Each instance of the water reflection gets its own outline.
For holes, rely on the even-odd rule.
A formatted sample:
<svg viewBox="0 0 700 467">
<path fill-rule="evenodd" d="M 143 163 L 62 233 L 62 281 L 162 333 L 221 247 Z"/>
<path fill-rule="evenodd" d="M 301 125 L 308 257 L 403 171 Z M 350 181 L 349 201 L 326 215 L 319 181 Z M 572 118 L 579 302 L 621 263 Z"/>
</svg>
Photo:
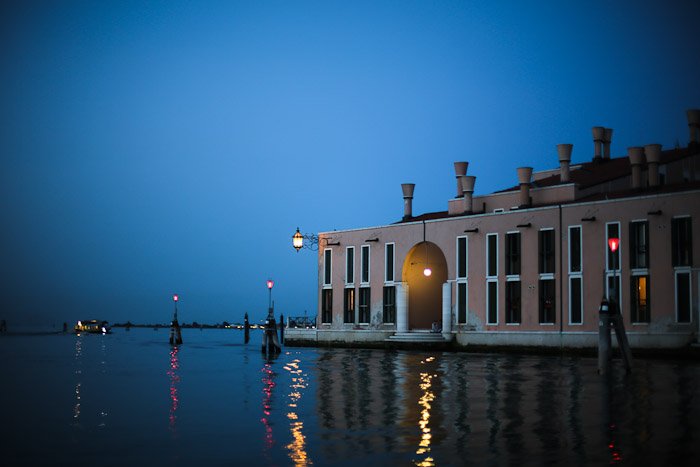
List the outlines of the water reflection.
<svg viewBox="0 0 700 467">
<path fill-rule="evenodd" d="M 296 466 L 302 466 L 311 465 L 312 463 L 306 450 L 306 438 L 303 433 L 304 424 L 298 414 L 298 403 L 302 396 L 302 391 L 307 388 L 307 381 L 306 376 L 302 371 L 300 367 L 300 360 L 295 359 L 283 367 L 291 374 L 290 394 L 288 406 L 290 410 L 286 415 L 290 423 L 290 432 L 293 440 L 286 446 L 289 456 Z"/>
<path fill-rule="evenodd" d="M 422 392 L 417 404 L 421 407 L 420 418 L 418 424 L 420 430 L 421 436 L 418 448 L 415 453 L 419 455 L 424 455 L 423 459 L 415 461 L 415 464 L 419 466 L 431 466 L 435 465 L 434 460 L 430 454 L 430 449 L 432 437 L 430 422 L 432 403 L 435 399 L 435 395 L 432 391 L 432 379 L 437 378 L 437 374 L 434 374 L 429 371 L 420 371 L 420 382 L 419 387 Z M 429 357 L 419 363 L 422 365 L 433 362 L 436 357 Z"/>
<path fill-rule="evenodd" d="M 74 360 L 74 373 L 76 377 L 75 390 L 74 389 L 75 401 L 73 411 L 73 423 L 75 426 L 79 426 L 81 411 L 81 401 L 82 367 L 82 340 L 78 336 L 75 341 Z"/>
<path fill-rule="evenodd" d="M 272 402 L 273 390 L 276 385 L 274 378 L 276 376 L 272 368 L 272 360 L 265 363 L 261 371 L 263 375 L 261 380 L 263 384 L 263 399 L 262 410 L 263 414 L 261 421 L 265 430 L 265 446 L 267 452 L 274 446 L 274 439 L 271 418 Z"/>
<path fill-rule="evenodd" d="M 179 346 L 173 346 L 170 352 L 169 369 L 167 373 L 170 379 L 169 396 L 170 401 L 169 420 L 169 428 L 175 436 L 177 432 L 176 428 L 177 412 L 179 405 L 178 386 L 180 381 L 179 370 L 179 360 L 178 358 Z"/>
</svg>

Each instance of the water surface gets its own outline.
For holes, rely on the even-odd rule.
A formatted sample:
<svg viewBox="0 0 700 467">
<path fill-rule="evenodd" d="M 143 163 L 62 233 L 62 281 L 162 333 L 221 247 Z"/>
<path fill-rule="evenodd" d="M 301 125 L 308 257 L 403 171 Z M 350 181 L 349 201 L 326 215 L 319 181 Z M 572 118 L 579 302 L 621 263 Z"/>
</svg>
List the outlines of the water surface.
<svg viewBox="0 0 700 467">
<path fill-rule="evenodd" d="M 682 464 L 700 456 L 700 363 L 663 360 L 637 360 L 630 376 L 616 363 L 610 378 L 599 377 L 593 358 L 397 351 L 285 348 L 279 357 L 269 360 L 260 354 L 260 333 L 253 333 L 251 344 L 243 345 L 243 332 L 230 330 L 183 330 L 184 345 L 170 347 L 166 329 L 116 329 L 112 335 L 0 335 L 0 360 L 4 369 L 0 380 L 2 460 L 4 465 L 357 465 L 525 465 Z"/>
</svg>

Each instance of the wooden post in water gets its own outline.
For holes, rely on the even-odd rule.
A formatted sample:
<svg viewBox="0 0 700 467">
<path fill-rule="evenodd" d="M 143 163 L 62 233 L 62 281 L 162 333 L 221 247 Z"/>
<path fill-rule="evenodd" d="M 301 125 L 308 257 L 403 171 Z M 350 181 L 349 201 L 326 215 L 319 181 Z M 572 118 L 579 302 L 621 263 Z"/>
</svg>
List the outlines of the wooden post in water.
<svg viewBox="0 0 700 467">
<path fill-rule="evenodd" d="M 278 354 L 281 350 L 281 349 L 277 334 L 277 328 L 272 307 L 270 307 L 266 320 L 262 340 L 262 352 L 269 356 Z"/>
<path fill-rule="evenodd" d="M 279 323 L 280 329 L 280 333 L 279 335 L 280 339 L 280 344 L 284 345 L 284 332 L 285 324 L 283 314 L 280 314 L 280 325 Z"/>
<path fill-rule="evenodd" d="M 609 366 L 611 358 L 611 339 L 610 328 L 614 327 L 618 344 L 621 350 L 625 366 L 627 373 L 631 372 L 632 356 L 624 326 L 623 318 L 615 301 L 603 299 L 599 309 L 599 335 L 598 366 L 599 374 L 604 375 L 609 371 Z"/>
<path fill-rule="evenodd" d="M 250 338 L 250 327 L 249 320 L 247 312 L 245 313 L 244 322 L 244 343 L 246 344 L 249 342 Z"/>
</svg>

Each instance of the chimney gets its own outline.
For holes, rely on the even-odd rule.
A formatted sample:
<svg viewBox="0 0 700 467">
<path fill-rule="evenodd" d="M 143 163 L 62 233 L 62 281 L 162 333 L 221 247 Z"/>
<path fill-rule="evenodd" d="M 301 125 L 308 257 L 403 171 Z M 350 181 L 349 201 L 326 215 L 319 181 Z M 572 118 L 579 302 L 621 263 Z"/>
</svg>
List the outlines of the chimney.
<svg viewBox="0 0 700 467">
<path fill-rule="evenodd" d="M 686 110 L 688 122 L 689 130 L 690 134 L 689 145 L 695 143 L 700 143 L 700 109 L 690 109 Z"/>
<path fill-rule="evenodd" d="M 654 187 L 659 185 L 659 164 L 661 156 L 661 144 L 649 144 L 644 147 L 645 154 L 648 167 L 648 183 L 650 187 Z"/>
<path fill-rule="evenodd" d="M 520 206 L 530 206 L 530 198 L 529 194 L 530 190 L 530 183 L 533 167 L 521 167 L 517 169 L 517 174 L 520 186 Z"/>
<path fill-rule="evenodd" d="M 611 157 L 610 152 L 613 129 L 609 128 L 605 128 L 603 138 L 603 158 L 609 160 Z"/>
<path fill-rule="evenodd" d="M 602 144 L 604 139 L 605 129 L 604 127 L 597 126 L 592 128 L 592 132 L 594 144 L 594 156 L 593 160 L 597 162 L 602 161 L 602 153 L 601 155 Z"/>
<path fill-rule="evenodd" d="M 405 183 L 401 185 L 403 194 L 404 204 L 404 213 L 403 220 L 407 220 L 412 218 L 412 202 L 415 184 L 411 183 Z"/>
<path fill-rule="evenodd" d="M 570 166 L 571 156 L 573 145 L 571 144 L 558 144 L 557 149 L 560 165 L 560 182 L 565 183 L 569 182 L 570 178 Z"/>
<path fill-rule="evenodd" d="M 461 185 L 462 190 L 464 194 L 464 213 L 471 213 L 473 210 L 473 194 L 476 176 L 465 176 L 467 175 L 460 177 Z"/>
<path fill-rule="evenodd" d="M 628 147 L 628 154 L 629 160 L 631 167 L 632 189 L 638 189 L 642 188 L 642 166 L 644 159 L 644 147 Z"/>
<path fill-rule="evenodd" d="M 465 176 L 468 168 L 468 162 L 454 162 L 454 167 L 457 184 L 457 193 L 456 197 L 459 198 L 463 196 L 462 187 L 460 177 Z"/>
</svg>

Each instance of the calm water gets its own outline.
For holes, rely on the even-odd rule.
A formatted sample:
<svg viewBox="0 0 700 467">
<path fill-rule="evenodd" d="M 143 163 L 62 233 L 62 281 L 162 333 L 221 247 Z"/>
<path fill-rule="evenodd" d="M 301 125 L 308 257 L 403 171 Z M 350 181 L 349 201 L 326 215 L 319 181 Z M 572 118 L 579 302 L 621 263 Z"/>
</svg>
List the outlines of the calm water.
<svg viewBox="0 0 700 467">
<path fill-rule="evenodd" d="M 602 465 L 612 463 L 681 465 L 700 458 L 700 363 L 637 359 L 632 375 L 625 375 L 619 364 L 609 380 L 597 376 L 595 359 L 528 356 L 361 350 L 286 348 L 276 360 L 265 360 L 259 350 L 260 333 L 253 333 L 250 345 L 242 345 L 242 331 L 183 330 L 184 345 L 174 348 L 167 344 L 167 330 L 118 329 L 111 335 L 44 335 L 0 336 L 1 456 L 3 465 L 67 464 L 80 465 L 354 465 L 360 462 L 367 465 L 540 465 L 547 464 Z"/>
</svg>

